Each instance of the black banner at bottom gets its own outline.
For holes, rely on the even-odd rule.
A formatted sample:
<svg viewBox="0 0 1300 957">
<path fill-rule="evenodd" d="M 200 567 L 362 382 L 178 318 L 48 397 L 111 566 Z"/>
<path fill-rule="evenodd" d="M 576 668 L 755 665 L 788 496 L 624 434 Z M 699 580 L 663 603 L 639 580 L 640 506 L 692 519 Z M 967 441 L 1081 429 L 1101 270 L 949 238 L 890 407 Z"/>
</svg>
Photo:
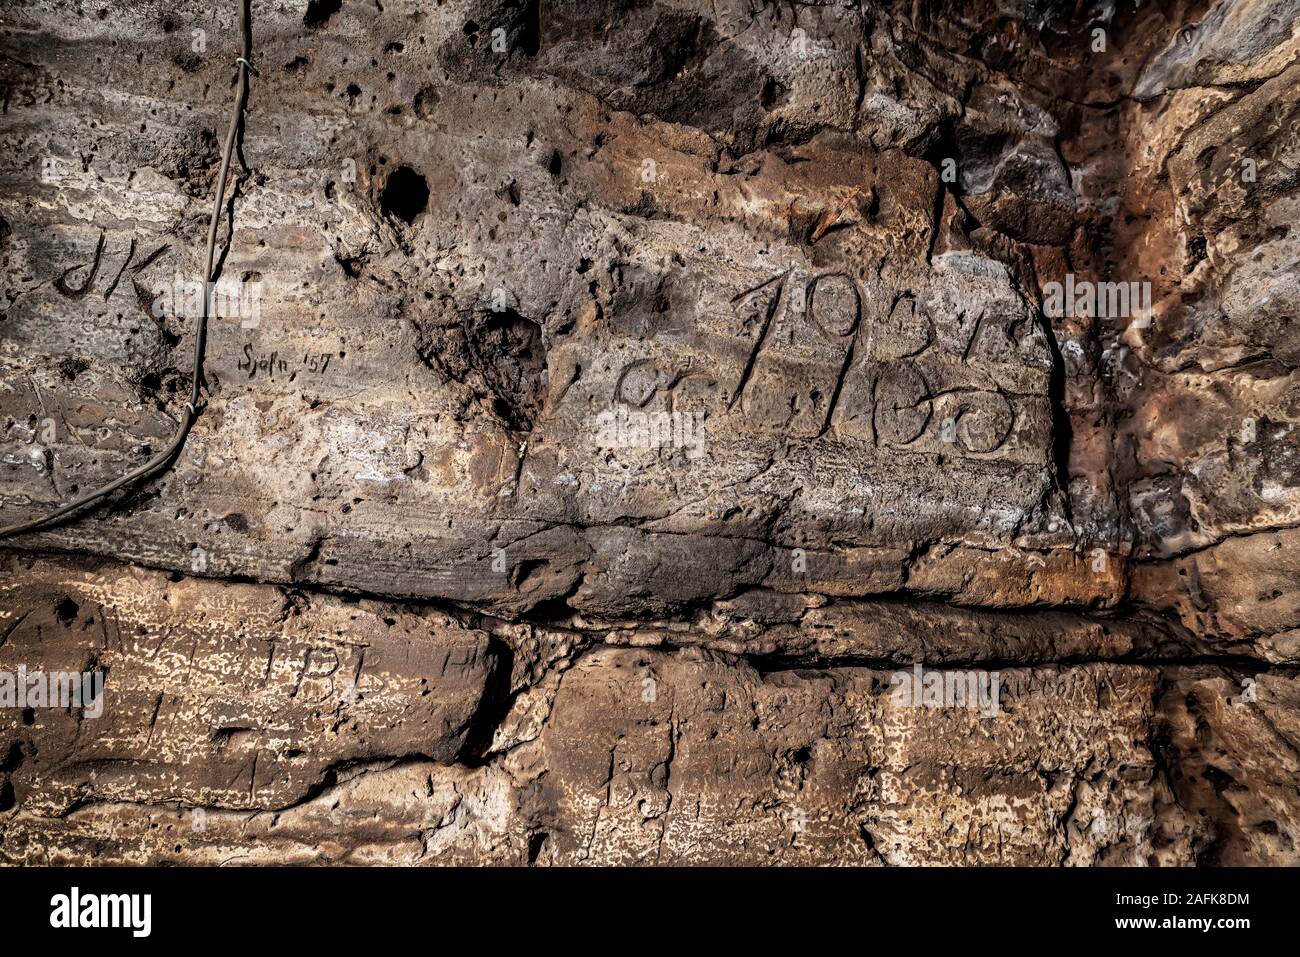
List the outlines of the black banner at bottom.
<svg viewBox="0 0 1300 957">
<path fill-rule="evenodd" d="M 969 943 L 990 932 L 1051 932 L 1088 940 L 1097 936 L 1148 937 L 1197 935 L 1227 947 L 1254 930 L 1284 927 L 1281 911 L 1293 897 L 1294 872 L 1287 869 L 1150 870 L 906 869 L 835 870 L 593 869 L 210 869 L 0 869 L 0 885 L 10 944 L 29 936 L 86 945 L 99 939 L 128 947 L 182 944 L 336 946 L 355 940 L 430 947 L 432 936 L 471 933 L 498 940 L 515 929 L 552 927 L 552 943 L 625 940 L 631 945 L 660 933 L 726 939 L 755 933 L 767 945 L 786 934 L 887 932 L 890 924 L 931 944 Z"/>
</svg>

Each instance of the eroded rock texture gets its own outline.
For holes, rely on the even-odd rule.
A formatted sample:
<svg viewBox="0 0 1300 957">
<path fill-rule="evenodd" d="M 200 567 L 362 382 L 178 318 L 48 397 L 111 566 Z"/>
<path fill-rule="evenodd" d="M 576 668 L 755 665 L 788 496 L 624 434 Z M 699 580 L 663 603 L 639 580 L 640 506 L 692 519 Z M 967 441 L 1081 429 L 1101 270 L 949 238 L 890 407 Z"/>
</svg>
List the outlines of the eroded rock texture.
<svg viewBox="0 0 1300 957">
<path fill-rule="evenodd" d="M 1284 864 L 1300 862 L 1300 602 L 1296 264 L 1300 247 L 1300 8 L 1287 0 L 1107 4 L 697 0 L 253 1 L 253 91 L 222 236 L 221 311 L 210 326 L 202 413 L 173 469 L 61 528 L 5 540 L 0 559 L 0 671 L 104 671 L 104 709 L 0 708 L 0 860 L 10 863 Z M 76 2 L 4 3 L 0 33 L 0 296 L 0 503 L 5 523 L 36 516 L 131 469 L 167 443 L 187 394 L 202 254 L 239 45 L 237 4 Z M 996 680 L 997 702 L 902 701 L 896 675 L 916 667 L 949 679 Z"/>
</svg>

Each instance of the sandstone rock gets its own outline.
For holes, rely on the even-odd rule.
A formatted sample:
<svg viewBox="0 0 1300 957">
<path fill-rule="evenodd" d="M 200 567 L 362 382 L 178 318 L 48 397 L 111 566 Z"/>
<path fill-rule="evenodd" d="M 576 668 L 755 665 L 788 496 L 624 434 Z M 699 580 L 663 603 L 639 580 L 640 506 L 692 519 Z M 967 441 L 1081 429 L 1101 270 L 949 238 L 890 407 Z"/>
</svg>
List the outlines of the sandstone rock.
<svg viewBox="0 0 1300 957">
<path fill-rule="evenodd" d="M 267 586 L 213 583 L 112 566 L 84 569 L 60 563 L 26 563 L 6 556 L 4 589 L 0 599 L 0 672 L 105 672 L 102 716 L 32 707 L 0 709 L 1 744 L 14 800 L 26 809 L 56 814 L 87 803 L 121 800 L 244 808 L 274 808 L 299 801 L 346 764 L 415 755 L 448 763 L 465 756 L 467 740 L 502 663 L 485 634 L 448 617 L 374 603 L 282 592 Z"/>
<path fill-rule="evenodd" d="M 224 221 L 201 409 L 181 454 L 165 473 L 54 529 L 0 541 L 0 670 L 106 672 L 102 717 L 80 708 L 0 708 L 0 858 L 7 863 L 1268 864 L 1296 862 L 1297 509 L 1297 38 L 1295 5 L 1269 0 L 1160 5 L 752 3 L 747 0 L 253 3 L 255 74 Z M 201 262 L 239 40 L 238 3 L 78 5 L 39 0 L 6 12 L 0 38 L 0 525 L 39 515 L 140 465 L 169 442 L 189 390 Z M 906 705 L 890 685 L 913 669 L 1001 682 L 998 707 Z"/>
</svg>

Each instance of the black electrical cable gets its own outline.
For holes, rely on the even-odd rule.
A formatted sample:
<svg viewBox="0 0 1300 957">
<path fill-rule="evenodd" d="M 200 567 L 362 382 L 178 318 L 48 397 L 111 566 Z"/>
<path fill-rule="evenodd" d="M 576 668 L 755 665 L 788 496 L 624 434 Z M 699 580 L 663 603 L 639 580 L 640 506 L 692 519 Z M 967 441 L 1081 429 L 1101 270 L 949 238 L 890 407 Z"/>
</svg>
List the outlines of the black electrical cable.
<svg viewBox="0 0 1300 957">
<path fill-rule="evenodd" d="M 166 448 L 147 462 L 112 482 L 56 509 L 48 515 L 32 520 L 0 527 L 0 539 L 35 531 L 57 524 L 82 510 L 99 503 L 116 491 L 135 482 L 151 478 L 169 468 L 179 454 L 195 420 L 204 380 L 203 372 L 207 327 L 212 292 L 216 237 L 231 161 L 242 132 L 245 107 L 248 95 L 251 49 L 251 0 L 240 0 L 240 21 L 242 37 L 242 54 L 237 60 L 239 70 L 237 96 L 226 139 L 209 226 L 205 256 L 203 305 L 195 337 L 191 392 L 174 436 Z"/>
</svg>

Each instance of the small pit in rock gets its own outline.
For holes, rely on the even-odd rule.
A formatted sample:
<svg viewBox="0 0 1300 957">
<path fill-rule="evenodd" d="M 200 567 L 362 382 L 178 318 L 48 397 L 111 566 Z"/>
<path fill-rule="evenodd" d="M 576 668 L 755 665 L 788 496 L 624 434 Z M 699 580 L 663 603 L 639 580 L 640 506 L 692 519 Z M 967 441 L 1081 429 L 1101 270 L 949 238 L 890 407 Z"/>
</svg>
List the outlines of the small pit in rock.
<svg viewBox="0 0 1300 957">
<path fill-rule="evenodd" d="M 399 166 L 389 175 L 380 197 L 380 206 L 383 213 L 409 224 L 426 208 L 429 196 L 429 189 L 424 177 L 407 166 Z"/>
<path fill-rule="evenodd" d="M 309 0 L 304 18 L 304 25 L 311 29 L 315 29 L 325 25 L 333 15 L 341 9 L 342 0 Z"/>
</svg>

